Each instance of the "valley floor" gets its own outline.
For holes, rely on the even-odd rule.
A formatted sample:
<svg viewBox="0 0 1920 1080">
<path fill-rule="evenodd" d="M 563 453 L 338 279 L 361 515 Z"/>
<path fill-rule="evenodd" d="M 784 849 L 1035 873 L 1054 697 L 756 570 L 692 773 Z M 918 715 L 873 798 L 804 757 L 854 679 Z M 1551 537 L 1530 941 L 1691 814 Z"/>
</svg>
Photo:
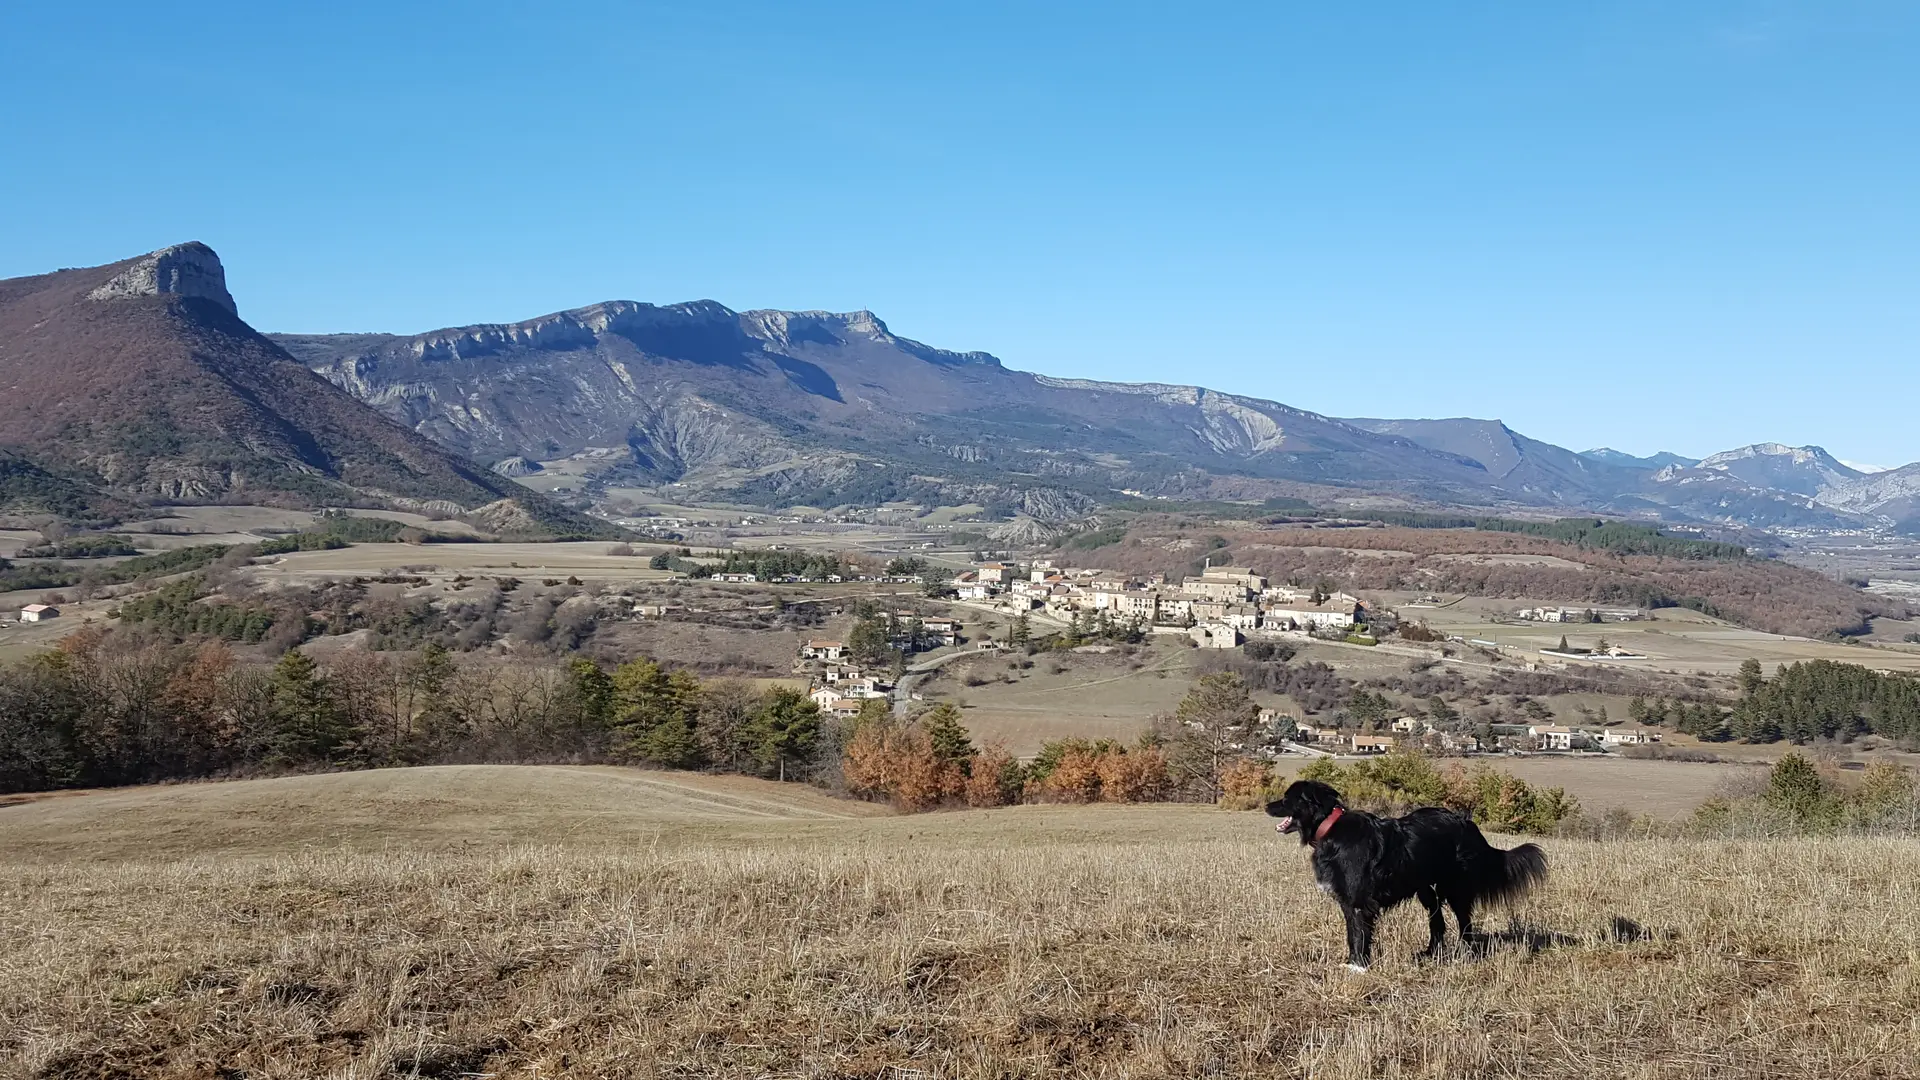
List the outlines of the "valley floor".
<svg viewBox="0 0 1920 1080">
<path fill-rule="evenodd" d="M 1342 971 L 1338 910 L 1313 887 L 1298 844 L 1275 837 L 1263 817 L 1189 806 L 1035 808 L 897 817 L 788 786 L 608 769 L 469 766 L 63 795 L 0 807 L 0 1077 L 1066 1076 L 1575 1077 L 1916 1076 L 1920 1018 L 1920 848 L 1909 841 L 1549 843 L 1553 879 L 1513 914 L 1518 929 L 1488 958 L 1414 964 L 1425 921 L 1416 908 L 1390 915 L 1372 973 Z M 1651 940 L 1617 944 L 1603 932 L 1615 915 L 1656 930 Z"/>
</svg>

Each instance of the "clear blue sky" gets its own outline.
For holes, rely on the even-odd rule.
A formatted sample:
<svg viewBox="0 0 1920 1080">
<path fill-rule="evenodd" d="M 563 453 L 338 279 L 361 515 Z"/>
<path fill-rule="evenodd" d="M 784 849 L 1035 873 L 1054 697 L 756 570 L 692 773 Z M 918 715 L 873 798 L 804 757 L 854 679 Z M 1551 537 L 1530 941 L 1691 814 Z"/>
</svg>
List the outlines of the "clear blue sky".
<svg viewBox="0 0 1920 1080">
<path fill-rule="evenodd" d="M 99 263 L 195 237 L 220 250 L 243 315 L 267 331 L 408 330 L 521 318 L 610 298 L 876 311 L 898 332 L 949 348 L 991 350 L 1014 367 L 1071 376 L 1198 383 L 1343 416 L 1496 416 L 1529 435 L 1568 445 L 1704 453 L 1753 441 L 1818 442 L 1846 459 L 1892 466 L 1920 455 L 1920 5 L 1904 0 L 1800 2 L 1225 4 L 754 3 L 433 5 L 381 4 L 6 4 L 0 18 L 0 277 Z"/>
</svg>

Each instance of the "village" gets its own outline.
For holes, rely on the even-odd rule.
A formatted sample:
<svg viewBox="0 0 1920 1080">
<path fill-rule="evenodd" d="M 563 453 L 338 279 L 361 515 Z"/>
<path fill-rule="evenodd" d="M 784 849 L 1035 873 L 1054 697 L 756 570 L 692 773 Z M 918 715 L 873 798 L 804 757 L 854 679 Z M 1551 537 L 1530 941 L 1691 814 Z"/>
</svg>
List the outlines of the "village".
<svg viewBox="0 0 1920 1080">
<path fill-rule="evenodd" d="M 1033 561 L 1023 574 L 1019 566 L 991 561 L 957 576 L 952 583 L 958 598 L 1015 614 L 1038 613 L 1065 621 L 1089 614 L 1140 627 L 1144 632 L 1186 634 L 1200 647 L 1231 649 L 1250 636 L 1337 631 L 1345 637 L 1365 628 L 1365 603 L 1347 593 L 1271 585 L 1265 576 L 1243 567 L 1210 567 L 1175 584 L 1164 575 L 1130 577 L 1103 570 L 1059 567 L 1045 559 Z"/>
<path fill-rule="evenodd" d="M 848 641 L 810 638 L 799 647 L 792 671 L 808 680 L 810 698 L 825 715 L 851 720 L 877 700 L 903 711 L 921 696 L 907 689 L 905 660 L 919 653 L 947 650 L 929 664 L 938 664 L 965 652 L 998 651 L 1032 643 L 1029 619 L 1054 620 L 1069 633 L 1148 640 L 1173 636 L 1191 647 L 1222 650 L 1290 637 L 1373 645 L 1365 602 L 1347 593 L 1271 585 L 1265 576 L 1243 567 L 1209 567 L 1176 583 L 1160 575 L 1137 578 L 1100 570 L 1065 567 L 1041 558 L 1025 566 L 989 561 L 954 577 L 955 606 L 971 606 L 1010 621 L 1000 641 L 987 634 L 965 638 L 960 620 L 903 609 L 869 617 L 902 660 L 892 665 L 860 662 Z M 1573 725 L 1542 720 L 1526 724 L 1494 724 L 1475 731 L 1447 730 L 1426 714 L 1403 715 L 1360 730 L 1308 723 L 1280 709 L 1262 709 L 1245 748 L 1274 756 L 1380 755 L 1402 746 L 1444 755 L 1606 752 L 1661 742 L 1660 732 L 1639 726 Z M 1607 621 L 1630 621 L 1640 613 L 1613 609 L 1599 615 Z M 1564 617 L 1538 621 L 1601 621 L 1569 610 Z"/>
</svg>

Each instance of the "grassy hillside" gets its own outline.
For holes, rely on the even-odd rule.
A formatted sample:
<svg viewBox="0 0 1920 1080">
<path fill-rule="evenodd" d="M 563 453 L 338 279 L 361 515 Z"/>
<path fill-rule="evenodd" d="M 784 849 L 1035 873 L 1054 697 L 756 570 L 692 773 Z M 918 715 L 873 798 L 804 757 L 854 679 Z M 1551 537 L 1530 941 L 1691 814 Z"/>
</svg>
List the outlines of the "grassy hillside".
<svg viewBox="0 0 1920 1080">
<path fill-rule="evenodd" d="M 845 806 L 756 784 L 638 795 L 660 775 L 584 770 L 454 768 L 66 796 L 0 809 L 0 1077 L 54 1077 L 231 1075 L 336 1076 L 937 1076 L 1690 1077 L 1910 1075 L 1920 988 L 1920 853 L 1908 841 L 1548 843 L 1554 876 L 1489 958 L 1418 965 L 1407 958 L 1425 939 L 1417 910 L 1390 915 L 1372 974 L 1343 972 L 1338 912 L 1312 885 L 1301 850 L 1257 816 L 1190 807 L 1051 808 L 838 820 L 817 816 Z M 1603 931 L 1617 914 L 1662 931 L 1651 940 L 1615 943 Z"/>
</svg>

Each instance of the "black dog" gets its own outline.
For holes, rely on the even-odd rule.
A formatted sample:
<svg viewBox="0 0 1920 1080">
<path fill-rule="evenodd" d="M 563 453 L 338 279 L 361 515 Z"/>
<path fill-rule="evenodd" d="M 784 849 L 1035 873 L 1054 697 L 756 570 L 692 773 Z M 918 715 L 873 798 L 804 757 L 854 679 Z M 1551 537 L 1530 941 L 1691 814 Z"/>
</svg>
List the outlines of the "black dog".
<svg viewBox="0 0 1920 1080">
<path fill-rule="evenodd" d="M 1470 817 L 1439 808 L 1420 808 L 1398 818 L 1383 818 L 1344 808 L 1334 787 L 1315 781 L 1293 782 L 1281 799 L 1267 804 L 1265 812 L 1279 819 L 1275 828 L 1282 833 L 1299 832 L 1302 843 L 1313 848 L 1312 863 L 1318 885 L 1338 899 L 1346 921 L 1349 970 L 1365 971 L 1370 964 L 1375 923 L 1383 911 L 1416 896 L 1429 911 L 1430 940 L 1423 956 L 1435 955 L 1445 942 L 1446 924 L 1440 909 L 1443 902 L 1454 911 L 1463 944 L 1473 942 L 1472 911 L 1476 903 L 1516 899 L 1546 878 L 1545 852 L 1531 842 L 1506 851 L 1490 846 Z"/>
</svg>

